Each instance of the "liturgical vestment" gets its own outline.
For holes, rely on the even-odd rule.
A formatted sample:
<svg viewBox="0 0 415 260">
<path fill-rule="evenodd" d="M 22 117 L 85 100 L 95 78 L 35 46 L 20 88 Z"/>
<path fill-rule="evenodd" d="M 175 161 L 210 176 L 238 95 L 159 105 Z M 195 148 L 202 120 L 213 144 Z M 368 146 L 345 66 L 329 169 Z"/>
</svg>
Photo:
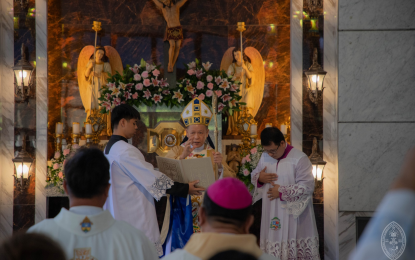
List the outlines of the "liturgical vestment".
<svg viewBox="0 0 415 260">
<path fill-rule="evenodd" d="M 135 147 L 127 143 L 127 141 L 124 137 L 113 135 L 107 145 L 105 149 L 104 153 L 110 164 L 110 181 L 111 185 L 106 203 L 104 208 L 109 210 L 115 219 L 125 221 L 146 234 L 146 235 L 156 246 L 159 256 L 163 255 L 162 245 L 160 239 L 160 233 L 157 220 L 154 198 L 159 201 L 161 197 L 166 195 L 166 190 L 171 188 L 174 182 L 164 174 L 154 169 L 153 165 L 145 161 L 143 154 Z"/>
<path fill-rule="evenodd" d="M 198 233 L 192 235 L 186 246 L 182 249 L 178 249 L 169 255 L 163 258 L 163 260 L 207 260 L 218 253 L 229 250 L 235 250 L 253 255 L 260 260 L 274 260 L 278 259 L 262 252 L 256 242 L 256 238 L 254 235 L 248 234 L 239 235 L 235 234 L 207 233 Z"/>
<path fill-rule="evenodd" d="M 262 211 L 260 241 L 260 246 L 263 251 L 271 255 L 278 257 L 282 260 L 293 260 L 300 259 L 319 260 L 319 243 L 313 207 L 312 195 L 314 191 L 314 178 L 312 172 L 312 164 L 306 155 L 302 152 L 287 144 L 284 154 L 277 160 L 265 153 L 263 153 L 258 163 L 257 167 L 251 174 L 251 180 L 255 187 L 254 196 L 254 204 L 257 200 L 262 198 Z M 271 201 L 268 197 L 267 191 L 272 187 L 269 183 L 262 185 L 258 182 L 259 174 L 266 166 L 266 173 L 276 173 L 279 177 L 274 183 L 280 185 L 279 192 L 281 197 Z"/>
<path fill-rule="evenodd" d="M 60 213 L 53 219 L 47 219 L 31 227 L 28 232 L 44 233 L 60 244 L 68 259 L 93 259 L 97 260 L 110 259 L 120 259 L 127 260 L 144 259 L 155 260 L 159 258 L 153 243 L 147 238 L 143 232 L 138 230 L 129 224 L 123 221 L 118 221 L 113 218 L 110 212 L 105 211 L 101 208 L 89 206 L 79 206 L 77 207 L 72 207 L 69 211 L 64 208 L 62 208 Z"/>
</svg>

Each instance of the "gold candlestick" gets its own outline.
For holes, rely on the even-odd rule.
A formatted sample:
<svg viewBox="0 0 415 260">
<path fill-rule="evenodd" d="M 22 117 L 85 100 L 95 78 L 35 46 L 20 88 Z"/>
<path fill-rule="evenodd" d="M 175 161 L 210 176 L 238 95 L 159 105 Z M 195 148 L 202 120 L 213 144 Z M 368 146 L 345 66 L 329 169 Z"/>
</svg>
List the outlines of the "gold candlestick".
<svg viewBox="0 0 415 260">
<path fill-rule="evenodd" d="M 56 150 L 54 151 L 61 151 L 62 139 L 63 135 L 61 134 L 55 134 L 55 144 L 56 148 L 55 148 Z"/>
</svg>

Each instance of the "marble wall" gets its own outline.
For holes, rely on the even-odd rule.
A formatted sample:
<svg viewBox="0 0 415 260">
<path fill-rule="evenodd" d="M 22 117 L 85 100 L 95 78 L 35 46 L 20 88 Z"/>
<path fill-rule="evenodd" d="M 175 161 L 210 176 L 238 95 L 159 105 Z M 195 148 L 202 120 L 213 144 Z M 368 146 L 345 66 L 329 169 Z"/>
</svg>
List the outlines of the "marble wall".
<svg viewBox="0 0 415 260">
<path fill-rule="evenodd" d="M 13 176 L 14 170 L 14 166 L 12 160 L 14 157 L 14 115 L 15 111 L 14 96 L 14 76 L 12 68 L 14 63 L 13 49 L 14 38 L 13 17 L 13 0 L 2 0 L 0 3 L 0 94 L 0 182 L 0 240 L 11 234 L 13 230 L 13 190 L 14 180 Z"/>
<path fill-rule="evenodd" d="M 160 12 L 151 0 L 141 0 L 133 2 L 103 1 L 89 2 L 79 1 L 48 0 L 48 11 L 47 47 L 48 53 L 48 117 L 49 127 L 48 131 L 49 155 L 51 154 L 55 122 L 62 121 L 66 127 L 65 131 L 69 134 L 72 121 L 83 122 L 85 116 L 79 94 L 76 71 L 79 53 L 83 47 L 94 43 L 94 33 L 91 27 L 93 21 L 101 21 L 103 30 L 98 34 L 98 45 L 111 45 L 119 52 L 124 65 L 138 63 L 141 58 L 156 64 L 163 64 L 167 50 L 164 42 L 165 22 Z M 252 46 L 259 50 L 264 60 L 266 83 L 263 101 L 256 118 L 259 124 L 258 129 L 262 130 L 267 122 L 277 126 L 289 120 L 290 114 L 290 48 L 290 0 L 280 0 L 240 1 L 232 0 L 196 1 L 190 0 L 181 9 L 181 22 L 184 32 L 184 38 L 178 59 L 175 77 L 179 79 L 185 75 L 184 64 L 196 59 L 213 62 L 212 68 L 219 69 L 222 57 L 227 49 L 239 44 L 239 33 L 236 29 L 237 21 L 245 21 L 247 29 L 244 33 L 244 46 Z M 167 76 L 161 68 L 162 75 Z"/>
<path fill-rule="evenodd" d="M 338 124 L 339 214 L 343 216 L 349 212 L 371 212 L 375 210 L 393 180 L 397 175 L 404 156 L 410 147 L 415 146 L 415 138 L 412 133 L 415 129 L 414 99 L 415 94 L 413 69 L 415 65 L 414 57 L 415 23 L 411 18 L 415 12 L 415 6 L 411 0 L 403 0 L 398 2 L 369 0 L 363 1 L 347 1 L 339 0 L 339 39 Z M 355 240 L 344 240 L 340 245 L 340 259 L 345 259 L 354 247 Z M 356 233 L 352 228 L 344 229 L 340 226 L 339 233 L 350 232 L 351 236 Z"/>
</svg>

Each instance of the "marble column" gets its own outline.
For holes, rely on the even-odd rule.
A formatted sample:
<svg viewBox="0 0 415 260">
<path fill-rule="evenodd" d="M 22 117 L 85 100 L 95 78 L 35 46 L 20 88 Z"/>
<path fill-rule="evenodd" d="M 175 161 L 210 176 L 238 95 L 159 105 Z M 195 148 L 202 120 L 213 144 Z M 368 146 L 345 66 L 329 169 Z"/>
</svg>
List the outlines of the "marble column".
<svg viewBox="0 0 415 260">
<path fill-rule="evenodd" d="M 14 34 L 13 11 L 13 0 L 1 0 L 0 3 L 0 94 L 0 182 L 0 239 L 8 236 L 12 234 L 13 226 L 13 212 L 14 166 L 12 160 L 14 157 L 14 114 L 15 110 L 14 97 L 14 73 L 12 69 L 14 65 Z"/>
<path fill-rule="evenodd" d="M 338 14 L 338 0 L 324 0 L 323 4 L 324 10 L 324 61 L 323 59 L 324 68 L 327 72 L 324 82 L 325 88 L 323 98 L 323 158 L 327 163 L 324 169 L 324 179 L 323 181 L 324 189 L 324 259 L 329 260 L 335 260 L 339 259 L 339 239 L 338 194 L 338 147 L 337 143 L 338 137 L 338 80 Z"/>
<path fill-rule="evenodd" d="M 291 114 L 291 144 L 298 149 L 302 150 L 303 129 L 302 124 L 302 113 L 303 107 L 302 97 L 303 61 L 303 55 L 302 51 L 303 37 L 302 18 L 303 8 L 303 0 L 291 0 L 291 16 L 290 23 L 291 33 L 290 37 L 291 53 L 291 76 L 290 80 L 291 94 L 290 110 Z"/>
<path fill-rule="evenodd" d="M 47 132 L 48 118 L 47 114 L 48 108 L 47 81 L 47 0 L 36 0 L 36 64 L 37 68 L 36 75 L 37 75 L 36 82 L 36 141 L 37 145 L 36 154 L 36 179 L 35 202 L 35 224 L 46 218 L 46 193 L 45 189 L 47 169 Z"/>
</svg>

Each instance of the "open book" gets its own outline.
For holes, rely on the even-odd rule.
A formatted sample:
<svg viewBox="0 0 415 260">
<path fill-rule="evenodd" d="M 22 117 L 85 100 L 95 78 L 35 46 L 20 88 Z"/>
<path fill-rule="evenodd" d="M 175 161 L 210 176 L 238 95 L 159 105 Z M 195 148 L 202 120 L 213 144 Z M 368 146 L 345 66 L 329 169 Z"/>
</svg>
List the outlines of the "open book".
<svg viewBox="0 0 415 260">
<path fill-rule="evenodd" d="M 212 162 L 210 157 L 199 158 L 195 159 L 179 160 L 161 157 L 162 156 L 156 156 L 157 160 L 158 166 L 159 171 L 163 173 L 176 182 L 187 183 L 192 181 L 199 180 L 198 187 L 206 188 L 212 184 L 215 180 L 215 175 L 213 169 Z"/>
</svg>

